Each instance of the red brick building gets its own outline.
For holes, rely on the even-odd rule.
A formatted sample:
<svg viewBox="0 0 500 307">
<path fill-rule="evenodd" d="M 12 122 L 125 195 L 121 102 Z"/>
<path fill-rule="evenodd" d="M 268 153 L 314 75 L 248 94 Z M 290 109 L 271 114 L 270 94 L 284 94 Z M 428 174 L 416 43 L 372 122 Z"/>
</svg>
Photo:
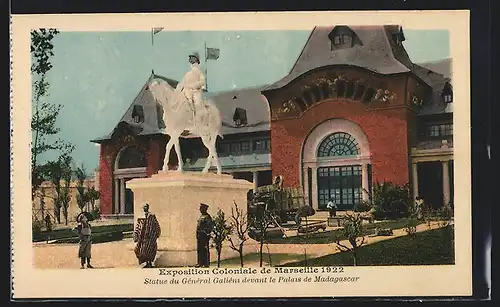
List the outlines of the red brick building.
<svg viewBox="0 0 500 307">
<path fill-rule="evenodd" d="M 224 140 L 218 139 L 218 150 L 223 171 L 253 182 L 255 186 L 270 184 L 272 176 L 284 175 L 284 186 L 302 187 L 309 204 L 318 209 L 324 209 L 329 198 L 333 198 L 341 209 L 349 209 L 364 199 L 368 199 L 373 183 L 387 181 L 397 184 L 412 184 L 414 195 L 419 195 L 436 207 L 453 200 L 453 157 L 452 92 L 450 76 L 450 63 L 439 73 L 411 62 L 402 44 L 405 39 L 401 26 L 348 26 L 315 27 L 296 62 L 288 75 L 273 84 L 260 87 L 244 89 L 210 95 L 222 112 Z M 93 141 L 101 144 L 100 173 L 101 207 L 103 214 L 127 215 L 132 213 L 133 203 L 132 192 L 125 188 L 125 182 L 131 178 L 150 176 L 162 168 L 164 148 L 168 138 L 163 131 L 162 110 L 144 86 L 115 129 L 109 135 Z M 186 138 L 181 141 L 182 154 L 188 170 L 199 170 L 204 166 L 206 152 L 198 138 Z M 174 87 L 177 81 L 164 78 Z"/>
</svg>

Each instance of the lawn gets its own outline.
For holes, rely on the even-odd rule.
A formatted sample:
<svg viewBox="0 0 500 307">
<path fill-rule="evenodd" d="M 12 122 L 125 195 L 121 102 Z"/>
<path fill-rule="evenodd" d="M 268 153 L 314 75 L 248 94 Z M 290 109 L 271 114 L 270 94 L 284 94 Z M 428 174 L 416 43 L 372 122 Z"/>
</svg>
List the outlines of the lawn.
<svg viewBox="0 0 500 307">
<path fill-rule="evenodd" d="M 336 239 L 342 240 L 346 239 L 342 233 L 341 228 L 336 230 L 328 231 L 321 231 L 313 233 L 308 234 L 308 236 L 302 235 L 290 237 L 278 238 L 269 239 L 268 243 L 273 244 L 327 244 L 335 242 Z M 375 233 L 375 228 L 388 228 L 395 229 L 404 228 L 408 220 L 403 218 L 404 219 L 385 221 L 369 224 L 364 224 L 364 235 L 369 235 Z"/>
<path fill-rule="evenodd" d="M 269 265 L 271 260 L 271 265 L 274 263 L 280 263 L 286 261 L 286 262 L 293 261 L 299 261 L 305 257 L 299 254 L 286 254 L 288 253 L 271 254 L 271 259 L 269 259 L 269 255 L 264 247 L 263 258 L 263 265 Z M 221 261 L 221 266 L 240 266 L 240 260 L 238 256 L 233 258 L 229 258 Z M 244 256 L 244 264 L 247 262 L 252 262 L 259 261 L 259 253 L 249 253 Z M 211 262 L 212 266 L 217 264 L 217 260 Z"/>
<path fill-rule="evenodd" d="M 453 226 L 446 226 L 448 227 L 416 233 L 414 238 L 407 236 L 400 237 L 379 242 L 361 247 L 358 251 L 357 265 L 432 265 L 455 264 L 453 232 Z M 311 259 L 308 259 L 307 266 L 345 266 L 353 265 L 352 255 L 347 252 L 343 252 Z M 300 267 L 306 266 L 305 260 L 287 264 L 283 266 Z"/>
</svg>

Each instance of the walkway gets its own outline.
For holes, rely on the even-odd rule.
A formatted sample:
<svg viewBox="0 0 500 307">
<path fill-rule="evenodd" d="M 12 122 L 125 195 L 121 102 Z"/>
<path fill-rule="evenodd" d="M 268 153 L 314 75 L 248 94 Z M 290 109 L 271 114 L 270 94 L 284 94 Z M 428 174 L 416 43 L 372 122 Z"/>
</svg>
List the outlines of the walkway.
<svg viewBox="0 0 500 307">
<path fill-rule="evenodd" d="M 97 268 L 138 268 L 137 261 L 133 252 L 129 247 L 133 243 L 131 239 L 126 239 L 119 241 L 92 245 L 92 254 L 94 257 L 92 261 L 93 266 Z M 37 244 L 33 245 L 34 259 L 34 266 L 37 268 L 47 269 L 56 268 L 79 268 L 79 259 L 77 258 L 78 244 Z M 340 252 L 334 242 L 329 244 L 271 244 L 264 246 L 265 258 L 267 258 L 268 249 L 271 254 L 295 254 L 300 257 L 306 253 L 309 259 Z M 392 236 L 366 236 L 366 244 L 371 244 L 385 240 L 407 235 L 404 229 L 395 229 Z M 245 247 L 248 251 L 254 252 L 258 252 L 259 246 L 257 242 L 253 242 Z M 417 232 L 425 231 L 429 229 L 427 224 L 422 224 L 417 227 Z M 272 259 L 274 265 L 283 264 L 297 260 L 287 260 L 279 261 Z M 246 261 L 244 266 L 259 266 L 258 261 Z M 440 228 L 437 222 L 431 223 L 431 229 Z"/>
</svg>

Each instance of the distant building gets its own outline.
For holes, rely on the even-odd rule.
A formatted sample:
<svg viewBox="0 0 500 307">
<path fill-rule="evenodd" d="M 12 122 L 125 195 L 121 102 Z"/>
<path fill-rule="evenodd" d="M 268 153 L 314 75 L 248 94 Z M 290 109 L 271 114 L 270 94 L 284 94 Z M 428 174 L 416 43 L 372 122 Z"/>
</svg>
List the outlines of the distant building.
<svg viewBox="0 0 500 307">
<path fill-rule="evenodd" d="M 348 26 L 315 27 L 289 74 L 271 85 L 210 94 L 222 113 L 224 139 L 219 139 L 217 145 L 223 171 L 253 182 L 255 186 L 270 184 L 273 176 L 284 175 L 284 186 L 302 187 L 308 203 L 318 210 L 325 209 L 328 199 L 333 198 L 341 209 L 351 209 L 363 199 L 367 200 L 374 182 L 390 181 L 396 184 L 411 183 L 414 195 L 419 195 L 437 208 L 453 200 L 453 135 L 452 112 L 453 93 L 450 76 L 451 62 L 431 63 L 437 71 L 412 63 L 401 43 L 406 39 L 401 26 Z M 128 216 L 133 214 L 133 195 L 124 183 L 133 178 L 150 176 L 161 169 L 168 137 L 163 132 L 162 108 L 153 99 L 146 87 L 146 83 L 122 118 L 110 134 L 91 141 L 100 144 L 100 172 L 101 212 L 108 215 Z M 201 170 L 205 163 L 206 151 L 199 138 L 188 137 L 181 140 L 182 153 L 187 170 Z M 155 75 L 151 75 L 164 79 L 175 87 L 178 81 Z"/>
</svg>

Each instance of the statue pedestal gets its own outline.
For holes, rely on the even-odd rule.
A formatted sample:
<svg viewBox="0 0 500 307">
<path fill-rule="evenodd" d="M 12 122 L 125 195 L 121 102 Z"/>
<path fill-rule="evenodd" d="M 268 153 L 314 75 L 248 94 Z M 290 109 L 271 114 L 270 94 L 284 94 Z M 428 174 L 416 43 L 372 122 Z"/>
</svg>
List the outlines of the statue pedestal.
<svg viewBox="0 0 500 307">
<path fill-rule="evenodd" d="M 193 266 L 197 264 L 196 229 L 197 221 L 200 216 L 199 207 L 200 201 L 209 205 L 208 213 L 214 218 L 219 208 L 226 214 L 226 220 L 230 220 L 231 210 L 234 206 L 233 200 L 246 214 L 247 208 L 247 193 L 253 186 L 249 181 L 238 179 L 233 179 L 231 175 L 220 175 L 209 173 L 168 171 L 170 172 L 161 172 L 149 178 L 139 178 L 130 180 L 125 184 L 134 192 L 134 226 L 140 216 L 144 215 L 142 207 L 145 202 L 149 203 L 151 213 L 156 215 L 161 227 L 161 235 L 158 241 L 158 250 L 155 267 Z M 239 254 L 225 247 L 220 258 L 225 259 L 238 256 Z M 211 251 L 211 261 L 216 260 L 215 251 Z"/>
</svg>

